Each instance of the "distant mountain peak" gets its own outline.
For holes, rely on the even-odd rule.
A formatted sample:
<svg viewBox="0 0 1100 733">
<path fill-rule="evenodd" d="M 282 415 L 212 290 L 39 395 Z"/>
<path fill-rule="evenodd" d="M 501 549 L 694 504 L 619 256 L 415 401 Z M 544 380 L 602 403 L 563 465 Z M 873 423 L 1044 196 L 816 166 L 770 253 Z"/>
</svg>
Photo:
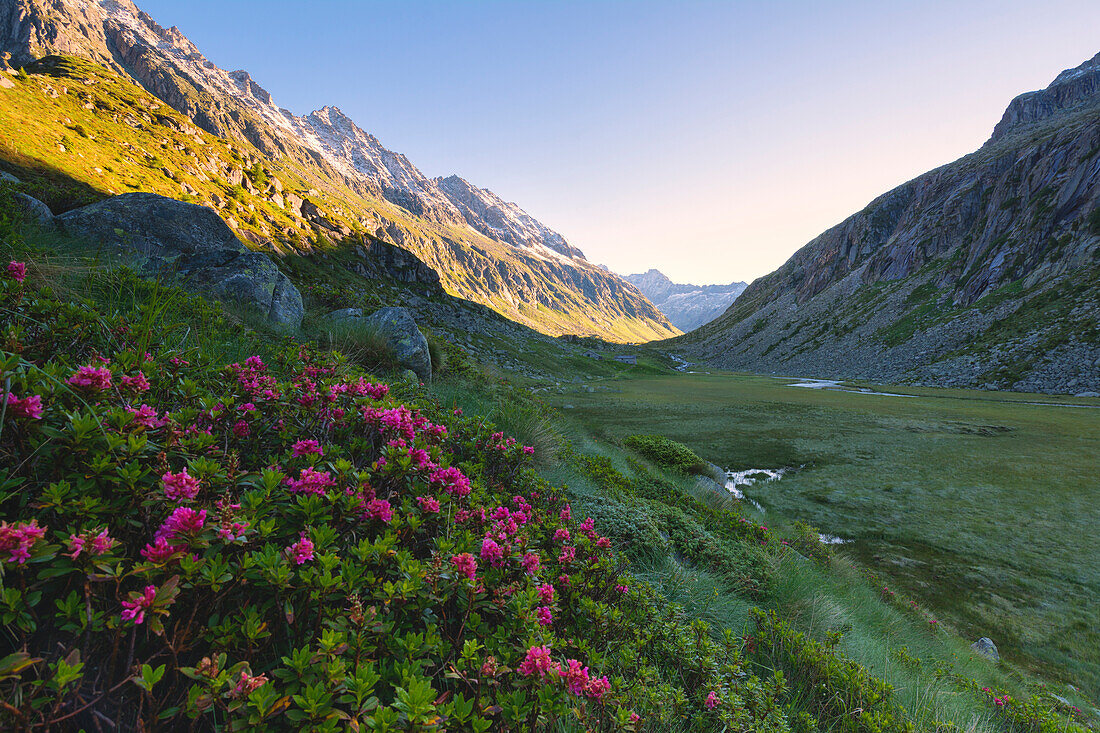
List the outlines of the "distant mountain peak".
<svg viewBox="0 0 1100 733">
<path fill-rule="evenodd" d="M 673 324 L 685 332 L 690 331 L 712 320 L 722 314 L 748 286 L 746 282 L 736 282 L 725 285 L 696 285 L 675 283 L 657 268 L 651 268 L 644 273 L 628 275 L 623 278 L 636 286 Z"/>
</svg>

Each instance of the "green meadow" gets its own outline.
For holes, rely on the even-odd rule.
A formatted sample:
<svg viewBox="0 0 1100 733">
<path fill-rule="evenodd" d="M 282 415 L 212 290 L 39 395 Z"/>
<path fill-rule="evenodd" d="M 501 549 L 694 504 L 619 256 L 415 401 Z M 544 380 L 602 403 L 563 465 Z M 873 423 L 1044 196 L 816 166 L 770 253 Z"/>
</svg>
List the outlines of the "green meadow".
<svg viewBox="0 0 1100 733">
<path fill-rule="evenodd" d="M 760 520 L 779 528 L 799 519 L 850 542 L 836 548 L 882 576 L 885 583 L 920 601 L 965 638 L 992 637 L 1007 661 L 1080 686 L 1087 697 L 1100 700 L 1100 420 L 1100 401 L 1024 394 L 895 387 L 873 389 L 909 395 L 895 396 L 790 387 L 791 380 L 758 376 L 677 374 L 616 379 L 545 397 L 573 421 L 580 433 L 600 443 L 620 445 L 628 435 L 654 432 L 682 442 L 708 461 L 730 469 L 790 468 L 782 479 L 745 488 L 745 494 L 765 508 Z"/>
</svg>

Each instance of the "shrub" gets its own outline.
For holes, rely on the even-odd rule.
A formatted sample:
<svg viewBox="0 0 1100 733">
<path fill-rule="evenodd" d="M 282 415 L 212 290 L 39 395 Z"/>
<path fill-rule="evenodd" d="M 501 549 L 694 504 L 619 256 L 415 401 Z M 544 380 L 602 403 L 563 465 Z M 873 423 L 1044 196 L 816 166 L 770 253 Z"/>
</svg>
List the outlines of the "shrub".
<svg viewBox="0 0 1100 733">
<path fill-rule="evenodd" d="M 631 435 L 624 441 L 626 446 L 663 468 L 680 471 L 687 473 L 705 475 L 709 469 L 708 464 L 685 445 L 659 435 Z"/>
<path fill-rule="evenodd" d="M 865 668 L 828 647 L 795 630 L 772 611 L 767 612 L 754 609 L 755 635 L 750 641 L 757 653 L 780 669 L 792 679 L 792 683 L 810 695 L 806 702 L 825 729 L 856 733 L 915 733 L 915 726 L 906 719 L 905 712 L 893 698 L 893 688 L 886 682 L 870 674 Z"/>
<path fill-rule="evenodd" d="M 822 541 L 818 529 L 804 522 L 796 521 L 792 525 L 796 533 L 791 545 L 802 555 L 820 564 L 827 565 L 832 557 L 832 549 Z"/>
</svg>

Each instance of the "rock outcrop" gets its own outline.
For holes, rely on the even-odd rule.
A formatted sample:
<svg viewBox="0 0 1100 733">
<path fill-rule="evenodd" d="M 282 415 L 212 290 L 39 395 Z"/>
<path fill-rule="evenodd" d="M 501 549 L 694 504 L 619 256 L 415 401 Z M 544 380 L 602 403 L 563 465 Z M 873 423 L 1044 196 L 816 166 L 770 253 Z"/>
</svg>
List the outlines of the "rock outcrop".
<svg viewBox="0 0 1100 733">
<path fill-rule="evenodd" d="M 1100 69 L 1097 58 L 1060 75 L 1048 89 L 1015 99 L 991 140 L 974 153 L 903 184 L 807 244 L 776 271 L 753 282 L 723 315 L 679 341 L 689 354 L 719 367 L 781 374 L 1072 393 L 1100 389 L 1100 143 Z"/>
<path fill-rule="evenodd" d="M 304 311 L 300 293 L 269 256 L 247 249 L 217 214 L 207 208 L 148 193 L 131 193 L 117 196 L 63 214 L 55 219 L 66 232 L 104 245 L 135 258 L 140 269 L 149 273 L 172 273 L 179 276 L 184 284 L 219 298 L 245 304 L 275 323 L 295 328 L 300 324 Z"/>
</svg>

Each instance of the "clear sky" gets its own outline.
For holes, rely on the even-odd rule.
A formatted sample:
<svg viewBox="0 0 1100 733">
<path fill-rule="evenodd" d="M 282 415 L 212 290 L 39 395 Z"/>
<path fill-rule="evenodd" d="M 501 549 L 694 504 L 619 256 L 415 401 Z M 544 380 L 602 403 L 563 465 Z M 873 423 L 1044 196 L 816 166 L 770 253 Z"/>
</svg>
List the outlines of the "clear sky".
<svg viewBox="0 0 1100 733">
<path fill-rule="evenodd" d="M 1096 0 L 761 0 L 757 2 L 646 1 L 362 0 L 135 0 L 163 26 L 178 25 L 218 66 L 245 69 L 285 107 L 300 115 L 332 103 L 391 148 L 405 154 L 429 176 L 457 174 L 518 204 L 586 252 L 588 258 L 624 274 L 657 267 L 677 281 L 703 283 L 749 280 L 773 270 L 810 239 L 901 182 L 980 147 L 1014 95 L 1045 86 L 1064 68 L 1075 66 L 1100 51 L 1100 3 Z"/>
</svg>

